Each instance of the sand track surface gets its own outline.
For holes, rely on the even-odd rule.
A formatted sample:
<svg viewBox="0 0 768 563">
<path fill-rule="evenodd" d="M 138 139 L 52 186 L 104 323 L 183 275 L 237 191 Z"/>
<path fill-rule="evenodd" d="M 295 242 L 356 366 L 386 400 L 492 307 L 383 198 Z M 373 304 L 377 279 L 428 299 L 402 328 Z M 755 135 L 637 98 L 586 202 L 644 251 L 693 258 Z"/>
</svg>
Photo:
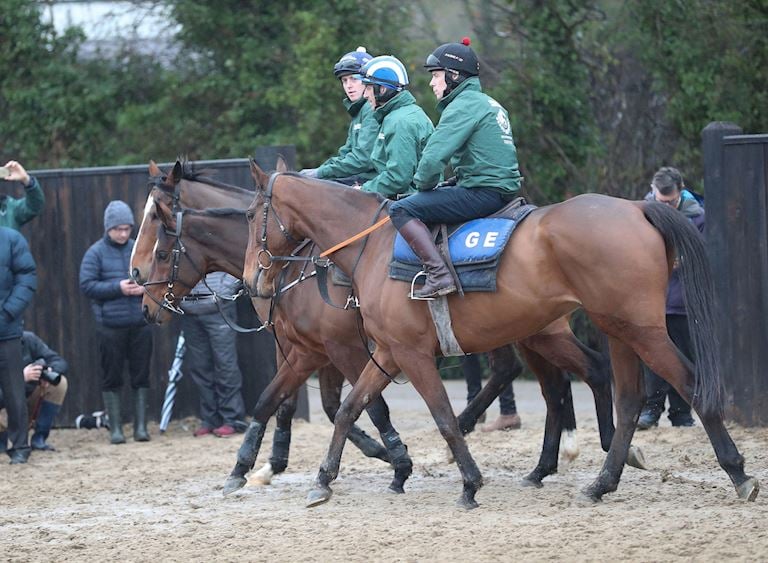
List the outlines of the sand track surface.
<svg viewBox="0 0 768 563">
<path fill-rule="evenodd" d="M 311 390 L 312 423 L 295 422 L 289 470 L 266 487 L 251 485 L 224 499 L 221 488 L 232 466 L 242 438 L 192 437 L 195 420 L 178 421 L 162 436 L 153 425 L 150 443 L 132 443 L 127 425 L 128 445 L 110 446 L 105 430 L 54 430 L 49 441 L 60 450 L 55 453 L 35 453 L 27 466 L 0 465 L 0 559 L 19 561 L 345 561 L 678 560 L 765 560 L 768 556 L 768 490 L 764 490 L 753 504 L 738 500 L 726 474 L 719 467 L 703 428 L 671 428 L 665 418 L 658 429 L 636 433 L 634 443 L 643 449 L 651 470 L 625 469 L 619 490 L 592 507 L 579 501 L 579 491 L 592 482 L 603 463 L 591 394 L 582 384 L 574 384 L 581 456 L 538 489 L 521 487 L 520 480 L 535 466 L 543 435 L 544 405 L 535 382 L 515 383 L 523 426 L 520 431 L 471 434 L 467 442 L 485 478 L 485 487 L 476 495 L 480 508 L 467 512 L 455 506 L 462 486 L 456 465 L 446 463 L 446 448 L 426 408 L 410 385 L 389 387 L 385 392 L 394 422 L 414 459 L 414 475 L 407 483 L 405 496 L 387 493 L 392 470 L 380 461 L 367 459 L 348 444 L 331 502 L 309 510 L 303 503 L 331 438 L 332 426 L 322 415 L 317 390 Z M 768 487 L 768 430 L 728 426 L 746 461 L 747 471 Z M 464 406 L 464 382 L 448 382 L 449 394 L 457 411 Z M 271 421 L 256 468 L 267 460 L 271 446 Z M 374 430 L 364 415 L 360 425 L 373 434 Z M 497 416 L 494 404 L 488 418 Z"/>
</svg>

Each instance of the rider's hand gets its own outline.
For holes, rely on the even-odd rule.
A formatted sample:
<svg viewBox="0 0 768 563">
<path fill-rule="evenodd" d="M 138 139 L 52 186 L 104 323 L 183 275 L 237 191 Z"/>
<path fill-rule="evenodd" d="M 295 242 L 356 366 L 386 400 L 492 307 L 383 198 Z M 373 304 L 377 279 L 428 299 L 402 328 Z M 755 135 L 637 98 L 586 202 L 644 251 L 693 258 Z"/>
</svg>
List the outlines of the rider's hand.
<svg viewBox="0 0 768 563">
<path fill-rule="evenodd" d="M 453 177 L 438 183 L 435 187 L 435 189 L 440 189 L 438 188 L 454 186 L 457 184 L 457 178 L 458 177 L 454 176 Z"/>
<path fill-rule="evenodd" d="M 299 173 L 310 178 L 318 178 L 317 170 L 319 170 L 316 168 L 304 168 L 306 169 L 302 169 Z"/>
</svg>

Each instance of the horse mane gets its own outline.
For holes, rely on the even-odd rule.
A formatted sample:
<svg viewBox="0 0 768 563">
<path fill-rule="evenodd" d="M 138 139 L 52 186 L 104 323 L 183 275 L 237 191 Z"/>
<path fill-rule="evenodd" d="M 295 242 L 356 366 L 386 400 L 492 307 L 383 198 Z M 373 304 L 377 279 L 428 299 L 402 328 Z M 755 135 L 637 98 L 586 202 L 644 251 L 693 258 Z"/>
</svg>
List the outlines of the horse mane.
<svg viewBox="0 0 768 563">
<path fill-rule="evenodd" d="M 223 182 L 212 177 L 215 171 L 208 169 L 196 169 L 194 164 L 186 157 L 178 157 L 182 167 L 182 174 L 181 179 L 203 183 L 222 189 L 239 193 L 246 192 L 250 192 L 251 190 Z"/>
<path fill-rule="evenodd" d="M 182 210 L 183 215 L 188 215 L 210 217 L 224 217 L 234 215 L 245 215 L 247 210 L 246 209 L 228 208 L 213 208 L 198 210 L 196 209 L 186 208 Z"/>
<path fill-rule="evenodd" d="M 350 189 L 351 186 L 331 180 L 316 178 L 310 178 L 297 172 L 285 172 L 281 175 L 293 177 L 298 179 L 309 180 L 322 183 L 328 186 Z M 377 192 L 364 192 L 361 190 L 356 190 L 360 195 L 364 195 L 370 197 L 375 197 L 378 203 L 383 202 L 386 198 Z"/>
</svg>

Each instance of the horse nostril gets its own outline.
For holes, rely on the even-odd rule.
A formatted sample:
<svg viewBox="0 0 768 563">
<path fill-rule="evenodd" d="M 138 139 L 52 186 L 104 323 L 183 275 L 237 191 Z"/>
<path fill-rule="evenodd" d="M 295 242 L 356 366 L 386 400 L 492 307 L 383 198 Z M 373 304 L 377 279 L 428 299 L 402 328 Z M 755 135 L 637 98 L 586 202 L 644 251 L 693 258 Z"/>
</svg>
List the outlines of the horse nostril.
<svg viewBox="0 0 768 563">
<path fill-rule="evenodd" d="M 131 276 L 134 281 L 139 284 L 143 283 L 142 282 L 140 274 L 140 270 L 138 268 L 134 268 L 132 271 Z"/>
<path fill-rule="evenodd" d="M 149 309 L 147 305 L 143 305 L 142 311 L 143 309 L 143 315 L 146 321 L 148 322 L 150 321 L 149 314 Z"/>
</svg>

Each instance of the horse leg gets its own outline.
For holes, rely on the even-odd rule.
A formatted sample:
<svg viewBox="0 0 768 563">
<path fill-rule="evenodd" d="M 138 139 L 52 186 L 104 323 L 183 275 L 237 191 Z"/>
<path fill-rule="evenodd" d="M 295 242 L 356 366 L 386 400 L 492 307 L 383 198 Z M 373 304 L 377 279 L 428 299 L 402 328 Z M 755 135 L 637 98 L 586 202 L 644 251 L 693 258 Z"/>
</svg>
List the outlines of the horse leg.
<svg viewBox="0 0 768 563">
<path fill-rule="evenodd" d="M 676 347 L 669 338 L 666 330 L 659 330 L 650 335 L 646 335 L 639 339 L 638 352 L 645 363 L 675 388 L 683 399 L 693 406 L 699 416 L 715 452 L 719 464 L 728 475 L 735 487 L 739 498 L 751 501 L 755 500 L 759 492 L 759 482 L 753 477 L 746 475 L 744 471 L 744 460 L 724 425 L 722 414 L 718 411 L 708 412 L 701 408 L 693 399 L 694 381 L 694 366 Z"/>
<path fill-rule="evenodd" d="M 615 396 L 618 424 L 602 469 L 596 480 L 584 490 L 584 495 L 594 502 L 600 501 L 604 494 L 616 490 L 628 455 L 630 445 L 640 411 L 644 402 L 644 382 L 638 355 L 627 343 L 609 335 L 609 344 L 614 376 Z"/>
<path fill-rule="evenodd" d="M 224 485 L 223 494 L 227 495 L 243 487 L 246 483 L 245 475 L 252 469 L 257 458 L 268 420 L 275 412 L 281 403 L 294 393 L 309 376 L 316 367 L 328 361 L 317 354 L 309 354 L 305 352 L 299 352 L 295 347 L 291 347 L 287 354 L 288 358 L 284 361 L 280 361 L 276 376 L 265 389 L 262 393 L 254 409 L 253 418 L 246 431 L 241 445 L 238 451 L 236 463 Z"/>
<path fill-rule="evenodd" d="M 512 345 L 507 345 L 492 351 L 488 353 L 491 376 L 487 383 L 465 408 L 458 417 L 458 422 L 461 432 L 466 435 L 474 431 L 479 416 L 484 413 L 505 387 L 517 378 L 522 371 L 522 367 L 515 353 Z"/>
<path fill-rule="evenodd" d="M 372 397 L 379 395 L 389 382 L 388 378 L 381 374 L 374 362 L 370 361 L 363 370 L 358 380 L 340 407 L 335 416 L 333 435 L 325 458 L 321 465 L 313 487 L 307 495 L 307 507 L 312 507 L 328 501 L 332 495 L 330 484 L 338 475 L 341 458 L 348 433 L 352 425 Z M 399 369 L 388 354 L 384 354 L 381 350 L 377 350 L 376 355 L 377 362 L 388 373 L 396 374 Z"/>
<path fill-rule="evenodd" d="M 298 398 L 298 390 L 295 390 L 279 407 L 276 414 L 276 427 L 273 434 L 273 440 L 272 451 L 268 462 L 260 469 L 254 473 L 253 479 L 254 483 L 265 485 L 269 485 L 273 476 L 284 472 L 287 466 L 288 462 L 291 438 L 291 427 L 293 418 L 295 414 Z"/>
<path fill-rule="evenodd" d="M 590 388 L 594 396 L 601 446 L 607 453 L 615 431 L 613 419 L 613 406 L 610 364 L 605 356 L 582 344 L 566 325 L 565 329 L 552 333 L 540 333 L 523 340 L 520 344 L 535 351 L 562 370 L 578 375 Z M 564 430 L 569 431 L 569 422 L 566 417 L 564 421 Z M 575 419 L 572 428 L 575 429 Z"/>
<path fill-rule="evenodd" d="M 544 439 L 538 464 L 530 474 L 523 479 L 523 485 L 542 487 L 542 478 L 557 472 L 559 446 L 565 417 L 570 402 L 570 422 L 576 424 L 573 418 L 570 382 L 559 369 L 522 343 L 518 345 L 524 359 L 538 379 L 547 407 Z"/>
<path fill-rule="evenodd" d="M 322 407 L 329 420 L 333 423 L 341 402 L 341 392 L 345 376 L 334 365 L 329 364 L 318 371 Z M 390 460 L 387 449 L 356 425 L 352 425 L 348 438 L 366 457 L 377 458 L 389 464 Z"/>
<path fill-rule="evenodd" d="M 408 454 L 407 447 L 402 441 L 399 434 L 391 424 L 389 408 L 385 400 L 380 395 L 371 399 L 370 403 L 364 408 L 379 433 L 386 449 L 381 459 L 390 462 L 394 469 L 394 477 L 389 487 L 390 491 L 397 493 L 404 493 L 404 482 L 412 475 L 413 464 L 412 460 Z M 354 386 L 368 361 L 368 353 L 362 348 L 326 343 L 326 349 L 337 364 L 346 368 L 345 376 Z M 348 438 L 355 444 L 355 431 L 358 427 L 353 425 Z M 378 443 L 369 438 L 377 447 Z"/>
</svg>

